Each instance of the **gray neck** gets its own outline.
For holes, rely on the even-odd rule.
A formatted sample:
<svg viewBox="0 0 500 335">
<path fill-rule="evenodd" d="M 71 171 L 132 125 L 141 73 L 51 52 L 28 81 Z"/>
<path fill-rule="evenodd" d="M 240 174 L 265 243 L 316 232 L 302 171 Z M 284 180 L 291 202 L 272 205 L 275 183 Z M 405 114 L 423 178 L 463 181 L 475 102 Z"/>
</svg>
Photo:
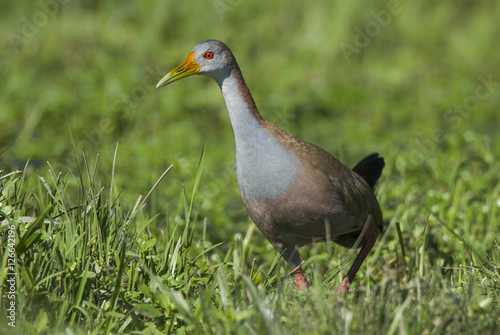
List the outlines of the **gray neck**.
<svg viewBox="0 0 500 335">
<path fill-rule="evenodd" d="M 218 81 L 224 98 L 234 132 L 236 147 L 236 159 L 237 177 L 240 191 L 245 198 L 250 201 L 268 201 L 276 198 L 286 192 L 298 173 L 299 159 L 290 151 L 281 145 L 275 136 L 260 124 L 264 121 L 258 112 L 238 68 L 235 68 L 230 75 Z"/>
</svg>

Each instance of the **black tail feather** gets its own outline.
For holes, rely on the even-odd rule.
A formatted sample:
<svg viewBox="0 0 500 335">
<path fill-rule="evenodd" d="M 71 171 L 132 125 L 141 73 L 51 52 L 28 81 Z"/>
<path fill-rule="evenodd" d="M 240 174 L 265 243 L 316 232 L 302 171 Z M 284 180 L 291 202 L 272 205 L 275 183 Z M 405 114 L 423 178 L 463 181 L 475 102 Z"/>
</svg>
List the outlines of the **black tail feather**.
<svg viewBox="0 0 500 335">
<path fill-rule="evenodd" d="M 374 153 L 366 157 L 359 162 L 352 170 L 364 179 L 368 184 L 373 191 L 376 183 L 380 177 L 385 164 L 384 160 L 381 156 L 380 158 L 378 153 Z"/>
</svg>

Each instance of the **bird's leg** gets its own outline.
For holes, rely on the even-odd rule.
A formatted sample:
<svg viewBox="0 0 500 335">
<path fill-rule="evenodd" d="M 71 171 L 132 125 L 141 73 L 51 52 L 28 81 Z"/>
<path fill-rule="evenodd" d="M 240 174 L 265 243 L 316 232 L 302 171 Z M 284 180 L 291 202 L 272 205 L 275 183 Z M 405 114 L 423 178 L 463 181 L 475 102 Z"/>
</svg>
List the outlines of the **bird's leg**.
<svg viewBox="0 0 500 335">
<path fill-rule="evenodd" d="M 309 283 L 303 272 L 303 271 L 300 265 L 299 266 L 293 269 L 292 272 L 295 278 L 295 279 L 297 286 L 298 291 L 302 291 L 308 288 L 309 287 Z"/>
<path fill-rule="evenodd" d="M 347 275 L 343 280 L 340 287 L 337 292 L 339 294 L 345 294 L 349 291 L 349 287 L 359 269 L 371 250 L 376 241 L 379 234 L 379 230 L 368 229 L 365 234 L 363 238 L 362 247 L 350 269 Z"/>
<path fill-rule="evenodd" d="M 273 245 L 277 251 L 281 253 L 282 257 L 293 267 L 291 274 L 294 275 L 297 286 L 298 291 L 303 291 L 309 287 L 309 283 L 303 272 L 301 266 L 302 262 L 299 255 L 297 248 L 289 245 L 285 245 L 284 243 L 280 242 L 274 242 Z"/>
</svg>

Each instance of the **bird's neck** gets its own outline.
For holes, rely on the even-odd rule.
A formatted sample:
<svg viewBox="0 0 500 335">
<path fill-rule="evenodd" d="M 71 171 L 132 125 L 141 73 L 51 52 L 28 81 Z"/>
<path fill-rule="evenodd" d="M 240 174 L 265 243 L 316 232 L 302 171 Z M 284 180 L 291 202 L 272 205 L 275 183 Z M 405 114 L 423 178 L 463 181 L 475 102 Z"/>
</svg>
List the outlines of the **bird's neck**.
<svg viewBox="0 0 500 335">
<path fill-rule="evenodd" d="M 264 120 L 258 111 L 254 101 L 244 80 L 241 72 L 238 66 L 235 66 L 229 75 L 223 79 L 219 83 L 226 105 L 230 118 L 233 129 L 235 133 L 236 140 L 244 140 L 244 137 L 251 136 L 256 127 L 260 127 L 264 121 Z"/>
<path fill-rule="evenodd" d="M 234 133 L 236 146 L 236 158 L 237 178 L 241 193 L 249 201 L 262 201 L 274 199 L 287 190 L 296 175 L 299 161 L 295 154 L 288 148 L 282 145 L 273 132 L 276 128 L 263 119 L 257 109 L 254 101 L 244 81 L 240 70 L 236 65 L 230 74 L 218 82 L 224 97 Z"/>
</svg>

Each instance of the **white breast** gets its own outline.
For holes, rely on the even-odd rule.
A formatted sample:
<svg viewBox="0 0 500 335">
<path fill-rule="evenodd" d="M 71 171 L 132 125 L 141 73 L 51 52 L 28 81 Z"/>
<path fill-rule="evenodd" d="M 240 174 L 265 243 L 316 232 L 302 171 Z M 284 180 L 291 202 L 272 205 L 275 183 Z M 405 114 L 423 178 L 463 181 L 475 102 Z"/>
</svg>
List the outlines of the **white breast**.
<svg viewBox="0 0 500 335">
<path fill-rule="evenodd" d="M 230 118 L 235 137 L 236 147 L 236 162 L 238 185 L 243 196 L 250 201 L 266 201 L 273 200 L 287 191 L 299 172 L 300 161 L 295 155 L 283 147 L 276 138 L 260 125 L 258 120 L 254 116 L 238 90 L 237 84 L 231 75 L 220 84 Z"/>
</svg>

